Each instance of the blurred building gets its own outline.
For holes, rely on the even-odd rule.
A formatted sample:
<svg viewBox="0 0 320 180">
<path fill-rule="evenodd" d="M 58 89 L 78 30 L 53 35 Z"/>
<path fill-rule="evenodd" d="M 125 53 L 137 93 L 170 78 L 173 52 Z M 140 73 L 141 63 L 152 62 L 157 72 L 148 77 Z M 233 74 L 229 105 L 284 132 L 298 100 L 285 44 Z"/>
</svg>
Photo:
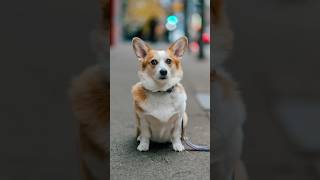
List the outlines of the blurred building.
<svg viewBox="0 0 320 180">
<path fill-rule="evenodd" d="M 110 37 L 115 43 L 123 41 L 129 41 L 134 37 L 140 37 L 151 42 L 172 42 L 184 35 L 189 38 L 191 52 L 203 54 L 206 48 L 209 49 L 210 41 L 210 0 L 117 0 L 119 1 L 111 0 L 112 18 L 111 26 L 112 32 Z"/>
</svg>

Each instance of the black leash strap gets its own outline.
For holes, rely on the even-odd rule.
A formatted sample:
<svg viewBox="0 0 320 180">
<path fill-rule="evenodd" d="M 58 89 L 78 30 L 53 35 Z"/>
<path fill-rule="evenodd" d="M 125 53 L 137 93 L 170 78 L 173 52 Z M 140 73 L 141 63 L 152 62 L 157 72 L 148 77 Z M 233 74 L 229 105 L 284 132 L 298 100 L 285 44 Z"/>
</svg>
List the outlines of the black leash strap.
<svg viewBox="0 0 320 180">
<path fill-rule="evenodd" d="M 189 138 L 185 137 L 184 136 L 183 141 L 184 141 L 186 145 L 190 147 L 190 149 L 186 149 L 186 150 L 191 151 L 200 151 L 209 152 L 210 150 L 211 149 L 207 146 L 205 145 L 197 145 L 192 143 Z"/>
</svg>

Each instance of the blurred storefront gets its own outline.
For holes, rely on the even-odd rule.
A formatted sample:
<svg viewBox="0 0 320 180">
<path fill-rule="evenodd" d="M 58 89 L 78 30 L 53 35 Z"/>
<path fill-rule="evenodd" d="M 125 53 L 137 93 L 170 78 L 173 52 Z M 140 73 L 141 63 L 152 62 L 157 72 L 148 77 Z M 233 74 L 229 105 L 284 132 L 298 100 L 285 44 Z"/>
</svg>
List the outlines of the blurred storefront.
<svg viewBox="0 0 320 180">
<path fill-rule="evenodd" d="M 116 43 L 120 41 L 129 41 L 135 36 L 143 38 L 145 40 L 152 42 L 172 42 L 184 35 L 189 38 L 191 52 L 201 54 L 205 51 L 206 47 L 209 48 L 210 40 L 210 0 L 117 0 L 119 1 L 111 0 L 113 2 L 111 7 L 113 12 L 111 26 L 112 31 L 111 34 L 111 39 Z"/>
</svg>

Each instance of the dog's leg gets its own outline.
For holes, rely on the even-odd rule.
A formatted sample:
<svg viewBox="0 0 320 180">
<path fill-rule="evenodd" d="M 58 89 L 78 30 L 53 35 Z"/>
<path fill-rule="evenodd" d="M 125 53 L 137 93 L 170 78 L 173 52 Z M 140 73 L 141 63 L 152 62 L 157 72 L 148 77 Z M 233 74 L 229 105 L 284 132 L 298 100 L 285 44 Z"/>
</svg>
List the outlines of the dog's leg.
<svg viewBox="0 0 320 180">
<path fill-rule="evenodd" d="M 146 119 L 144 118 L 140 118 L 140 126 L 139 131 L 140 129 L 140 134 L 138 138 L 139 142 L 140 140 L 138 147 L 136 148 L 140 151 L 148 151 L 149 149 L 150 140 L 151 134 L 149 127 L 149 125 Z"/>
<path fill-rule="evenodd" d="M 140 133 L 141 135 L 140 128 L 140 123 L 141 125 L 140 120 L 140 118 L 137 112 L 136 114 L 135 112 L 136 116 L 136 137 L 137 141 L 140 141 Z"/>
<path fill-rule="evenodd" d="M 172 136 L 172 142 L 173 148 L 175 151 L 179 151 L 180 152 L 185 150 L 185 149 L 181 141 L 182 126 L 181 126 L 182 124 L 184 113 L 181 115 L 179 115 L 178 119 L 176 121 Z"/>
<path fill-rule="evenodd" d="M 183 139 L 186 135 L 186 131 L 185 133 L 186 129 L 186 128 L 188 124 L 188 117 L 186 113 L 186 111 L 183 116 L 182 122 L 183 120 L 183 126 L 182 137 Z"/>
</svg>

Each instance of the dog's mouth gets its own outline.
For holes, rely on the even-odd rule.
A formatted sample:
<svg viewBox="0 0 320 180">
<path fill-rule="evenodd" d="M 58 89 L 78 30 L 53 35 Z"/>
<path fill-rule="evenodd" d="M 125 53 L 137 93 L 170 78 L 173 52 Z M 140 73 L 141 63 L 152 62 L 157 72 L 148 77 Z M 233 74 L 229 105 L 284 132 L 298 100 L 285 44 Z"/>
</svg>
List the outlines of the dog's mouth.
<svg viewBox="0 0 320 180">
<path fill-rule="evenodd" d="M 167 78 L 167 76 L 160 76 L 159 79 L 162 80 L 166 80 Z"/>
</svg>

